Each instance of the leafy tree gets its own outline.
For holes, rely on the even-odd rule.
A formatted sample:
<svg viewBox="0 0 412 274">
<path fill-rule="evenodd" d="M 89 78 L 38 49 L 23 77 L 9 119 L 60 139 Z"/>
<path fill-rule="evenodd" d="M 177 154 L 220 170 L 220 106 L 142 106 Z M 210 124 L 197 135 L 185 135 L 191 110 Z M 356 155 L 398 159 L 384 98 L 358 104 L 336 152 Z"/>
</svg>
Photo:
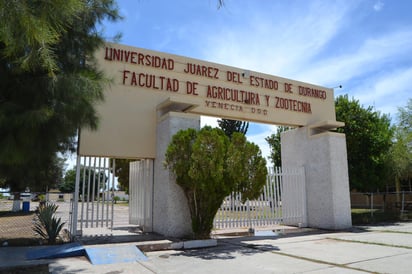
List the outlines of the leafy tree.
<svg viewBox="0 0 412 274">
<path fill-rule="evenodd" d="M 404 107 L 399 107 L 398 110 L 399 127 L 406 131 L 407 134 L 412 134 L 412 99 L 411 97 L 408 101 L 407 105 Z"/>
<path fill-rule="evenodd" d="M 187 199 L 192 221 L 192 228 L 195 238 L 209 238 L 210 232 L 213 227 L 213 220 L 224 198 L 234 191 L 241 190 L 243 200 L 256 198 L 265 184 L 267 175 L 266 162 L 262 156 L 259 147 L 247 141 L 243 133 L 233 133 L 232 138 L 227 137 L 221 129 L 205 127 L 198 131 L 192 129 L 182 130 L 173 136 L 166 153 L 165 165 L 173 172 L 176 178 L 176 182 L 183 190 Z"/>
<path fill-rule="evenodd" d="M 67 193 L 72 193 L 75 191 L 76 173 L 76 168 L 72 168 L 72 169 L 66 171 L 63 182 L 58 186 L 60 192 Z M 84 173 L 80 172 L 80 176 L 84 175 L 82 174 Z M 82 176 L 80 179 L 80 182 L 82 182 Z"/>
<path fill-rule="evenodd" d="M 118 179 L 118 186 L 119 190 L 124 190 L 127 194 L 129 190 L 129 169 L 130 171 L 129 165 L 131 161 L 135 161 L 136 160 L 126 159 L 115 159 L 115 174 Z M 113 159 L 109 160 L 113 162 Z"/>
<path fill-rule="evenodd" d="M 336 113 L 336 119 L 346 123 L 343 128 L 338 129 L 338 131 L 346 134 L 350 187 L 359 191 L 375 191 L 381 188 L 387 183 L 389 172 L 387 167 L 388 157 L 388 152 L 391 148 L 394 130 L 390 123 L 389 116 L 380 114 L 371 107 L 363 108 L 356 99 L 349 100 L 347 95 L 337 97 L 335 101 Z"/>
<path fill-rule="evenodd" d="M 229 138 L 231 138 L 234 132 L 239 132 L 244 134 L 245 136 L 248 130 L 249 122 L 235 120 L 225 119 L 220 119 L 217 121 L 219 126 L 225 133 Z"/>
<path fill-rule="evenodd" d="M 9 174 L 9 176 L 13 176 L 15 178 L 20 178 L 14 185 L 14 190 L 18 189 L 23 190 L 27 187 L 34 192 L 43 192 L 50 188 L 54 188 L 62 182 L 63 178 L 63 173 L 65 166 L 65 159 L 57 156 L 55 153 L 49 160 L 40 163 L 36 162 L 30 162 L 24 167 L 28 168 L 23 171 L 21 166 L 19 165 L 14 166 L 0 165 L 0 174 Z M 8 188 L 9 185 L 5 178 L 0 181 L 0 187 Z M 7 170 L 3 170 L 3 168 L 7 168 Z"/>
<path fill-rule="evenodd" d="M 91 57 L 96 49 L 104 42 L 101 34 L 95 26 L 105 19 L 114 20 L 119 19 L 116 6 L 113 0 L 96 0 L 84 1 L 80 0 L 30 1 L 18 0 L 14 1 L 0 1 L 0 75 L 0 148 L 0 176 L 12 191 L 20 191 L 27 186 L 33 188 L 40 183 L 40 174 L 50 169 L 57 152 L 74 151 L 77 132 L 80 127 L 97 128 L 98 120 L 94 104 L 103 99 L 103 89 L 109 82 L 97 69 Z M 50 183 L 51 178 L 42 178 Z"/>
<path fill-rule="evenodd" d="M 89 194 L 89 190 L 91 196 L 93 192 L 93 185 L 94 187 L 94 193 L 96 198 L 101 188 L 103 188 L 108 179 L 106 175 L 103 171 L 98 172 L 97 170 L 82 167 L 81 165 L 80 170 L 79 193 L 81 194 L 83 190 L 83 182 L 85 182 L 84 188 L 85 194 Z M 59 190 L 64 193 L 72 193 L 75 191 L 76 173 L 76 166 L 66 172 L 63 183 L 59 186 Z M 87 186 L 87 183 L 90 177 L 90 190 Z"/>
<path fill-rule="evenodd" d="M 80 14 L 86 11 L 86 5 L 80 1 L 66 1 L 62 0 L 48 1 L 29 1 L 18 0 L 14 1 L 0 1 L 0 18 L 2 23 L 0 27 L 0 36 L 2 72 L 14 72 L 15 74 L 32 72 L 36 74 L 43 73 L 47 75 L 52 75 L 59 70 L 58 61 L 54 48 L 58 45 L 62 35 L 68 30 L 69 26 L 79 19 Z"/>
<path fill-rule="evenodd" d="M 395 183 L 396 190 L 397 192 L 401 191 L 401 180 L 409 180 L 412 174 L 412 99 L 409 100 L 406 107 L 402 107 L 398 108 L 398 125 L 396 126 L 395 133 L 394 143 L 390 151 L 390 166 Z"/>
<path fill-rule="evenodd" d="M 393 176 L 396 189 L 397 192 L 401 191 L 401 179 L 408 179 L 412 172 L 412 152 L 411 148 L 412 136 L 407 134 L 401 127 L 396 127 L 395 136 L 395 140 L 393 145 L 390 150 L 389 167 Z"/>
<path fill-rule="evenodd" d="M 282 163 L 281 162 L 281 140 L 280 136 L 282 132 L 292 129 L 290 127 L 280 126 L 278 126 L 275 134 L 272 134 L 272 135 L 265 138 L 265 139 L 268 143 L 270 147 L 270 153 L 269 157 L 274 165 L 276 167 L 280 167 Z"/>
</svg>

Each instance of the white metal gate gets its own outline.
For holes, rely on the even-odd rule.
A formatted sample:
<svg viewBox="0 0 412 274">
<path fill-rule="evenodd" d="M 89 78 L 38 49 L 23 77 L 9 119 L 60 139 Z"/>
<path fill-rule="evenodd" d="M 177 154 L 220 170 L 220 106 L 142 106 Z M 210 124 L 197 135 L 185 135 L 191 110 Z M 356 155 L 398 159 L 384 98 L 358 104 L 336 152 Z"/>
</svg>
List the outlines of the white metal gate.
<svg viewBox="0 0 412 274">
<path fill-rule="evenodd" d="M 262 193 L 258 199 L 242 203 L 241 193 L 233 193 L 224 200 L 221 207 L 217 213 L 214 220 L 214 227 L 219 229 L 230 228 L 251 228 L 268 226 L 281 224 L 306 226 L 306 201 L 305 184 L 304 167 L 299 168 L 283 170 L 279 167 L 269 169 L 267 180 L 267 184 L 265 185 Z"/>
<path fill-rule="evenodd" d="M 113 211 L 114 202 L 115 178 L 115 161 L 108 158 L 83 156 L 78 156 L 76 165 L 77 169 L 76 174 L 76 182 L 75 191 L 73 195 L 70 223 L 70 231 L 73 236 L 78 236 L 82 235 L 85 229 L 94 228 L 107 228 L 112 229 L 113 225 L 114 209 Z M 99 233 L 96 230 L 95 234 Z"/>
<path fill-rule="evenodd" d="M 152 206 L 153 198 L 153 159 L 143 159 L 141 160 L 130 163 L 129 184 L 129 220 L 130 224 L 139 225 L 146 232 L 152 232 L 153 226 L 152 222 L 153 220 Z"/>
</svg>

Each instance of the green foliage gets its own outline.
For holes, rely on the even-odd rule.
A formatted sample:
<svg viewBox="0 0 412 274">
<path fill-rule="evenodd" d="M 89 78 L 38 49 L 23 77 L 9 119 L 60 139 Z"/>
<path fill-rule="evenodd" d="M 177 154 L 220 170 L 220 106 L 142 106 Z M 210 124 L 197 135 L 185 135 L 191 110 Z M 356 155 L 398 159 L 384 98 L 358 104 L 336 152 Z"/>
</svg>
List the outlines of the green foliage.
<svg viewBox="0 0 412 274">
<path fill-rule="evenodd" d="M 43 194 L 39 194 L 38 197 L 39 201 L 46 201 L 46 196 Z"/>
<path fill-rule="evenodd" d="M 277 129 L 276 133 L 271 135 L 271 136 L 266 137 L 265 139 L 268 143 L 270 147 L 270 153 L 269 157 L 275 167 L 280 167 L 282 163 L 281 162 L 281 133 L 283 132 L 291 129 L 290 127 L 280 126 L 278 126 Z"/>
<path fill-rule="evenodd" d="M 115 159 L 115 170 L 115 174 L 118 179 L 118 186 L 117 184 L 118 189 L 124 191 L 128 194 L 129 188 L 129 165 L 131 161 L 135 161 L 136 160 L 126 159 Z M 110 159 L 110 166 L 113 166 L 112 162 L 114 159 Z"/>
<path fill-rule="evenodd" d="M 412 99 L 409 99 L 408 104 L 403 109 L 402 107 L 398 109 L 398 124 L 395 130 L 394 143 L 390 151 L 390 158 L 389 165 L 391 172 L 392 176 L 395 181 L 396 191 L 401 191 L 401 180 L 408 181 L 412 175 Z"/>
<path fill-rule="evenodd" d="M 406 133 L 401 127 L 397 127 L 395 131 L 395 141 L 390 151 L 390 166 L 392 170 L 393 176 L 399 179 L 404 177 L 408 177 L 412 172 L 412 156 L 411 145 L 412 140 L 411 136 Z"/>
<path fill-rule="evenodd" d="M 67 193 L 73 193 L 75 190 L 76 173 L 76 169 L 75 168 L 69 169 L 71 170 L 66 171 L 63 182 L 58 186 L 60 192 Z M 81 179 L 80 181 L 82 182 L 83 180 Z"/>
<path fill-rule="evenodd" d="M 3 177 L 3 183 L 0 181 L 0 186 L 7 188 L 10 187 L 10 192 L 19 192 L 23 190 L 27 187 L 34 192 L 43 192 L 48 188 L 53 188 L 62 182 L 65 163 L 64 164 L 65 158 L 59 158 L 55 153 L 48 158 L 39 156 L 38 154 L 37 161 L 27 161 L 24 165 L 18 164 L 15 165 L 11 164 L 7 164 L 0 159 L 0 177 Z"/>
<path fill-rule="evenodd" d="M 227 137 L 221 129 L 206 127 L 198 131 L 192 129 L 182 130 L 173 136 L 172 140 L 168 147 L 166 154 L 165 166 L 171 170 L 176 178 L 176 183 L 183 189 L 187 199 L 191 215 L 194 238 L 209 238 L 210 232 L 213 227 L 213 220 L 224 198 L 234 191 L 240 191 L 244 199 L 253 199 L 260 195 L 262 189 L 266 182 L 267 171 L 266 162 L 262 156 L 259 148 L 255 144 L 248 142 L 242 133 L 233 133 L 232 138 Z"/>
<path fill-rule="evenodd" d="M 4 57 L 14 61 L 11 63 L 16 71 L 36 72 L 40 70 L 52 74 L 59 69 L 56 56 L 53 47 L 58 44 L 62 34 L 67 31 L 67 27 L 73 24 L 85 10 L 86 7 L 81 0 L 57 0 L 53 1 L 0 1 L 0 20 L 2 23 L 0 29 L 0 41 L 3 46 L 2 52 Z"/>
<path fill-rule="evenodd" d="M 108 179 L 103 171 L 98 172 L 98 171 L 93 169 L 85 168 L 81 165 L 80 169 L 79 194 L 81 194 L 83 189 L 83 183 L 85 186 L 85 193 L 86 195 L 90 192 L 91 195 L 93 192 L 93 187 L 94 185 L 94 194 L 96 198 L 99 193 L 99 191 L 104 185 Z M 72 193 L 75 191 L 76 173 L 76 167 L 74 167 L 67 171 L 64 177 L 64 182 L 59 186 L 59 190 L 64 193 Z M 87 188 L 87 183 L 90 178 L 90 189 Z"/>
<path fill-rule="evenodd" d="M 236 132 L 243 133 L 245 136 L 248 130 L 249 122 L 235 120 L 225 119 L 220 119 L 217 121 L 219 126 L 225 133 L 230 139 L 235 131 Z"/>
<path fill-rule="evenodd" d="M 340 96 L 335 100 L 336 114 L 337 121 L 345 122 L 345 126 L 337 131 L 346 134 L 349 177 L 351 189 L 368 192 L 382 189 L 388 180 L 389 174 L 387 166 L 388 160 L 388 152 L 391 147 L 394 130 L 390 123 L 389 116 L 380 114 L 371 107 L 365 108 L 361 106 L 357 100 L 349 100 L 347 96 Z"/>
<path fill-rule="evenodd" d="M 399 123 L 398 123 L 400 128 L 405 131 L 408 135 L 412 134 L 412 99 L 411 97 L 408 101 L 407 105 L 404 107 L 399 107 L 398 110 L 398 117 Z"/>
<path fill-rule="evenodd" d="M 34 229 L 35 232 L 43 238 L 48 241 L 49 244 L 55 244 L 58 236 L 65 223 L 61 222 L 61 218 L 57 218 L 54 216 L 58 208 L 58 206 L 54 204 L 50 203 L 46 203 L 44 206 L 40 206 L 36 215 L 36 219 Z"/>
<path fill-rule="evenodd" d="M 10 187 L 12 191 L 20 191 L 27 186 L 35 187 L 45 181 L 49 184 L 50 180 L 40 174 L 53 170 L 53 162 L 57 152 L 75 151 L 76 137 L 79 128 L 84 127 L 96 129 L 98 125 L 98 117 L 94 105 L 103 100 L 103 89 L 109 82 L 96 67 L 92 56 L 96 49 L 104 43 L 103 37 L 96 26 L 106 19 L 115 20 L 120 18 L 113 0 L 28 1 L 0 1 L 0 75 L 0 148 L 0 177 L 5 180 L 4 185 Z"/>
</svg>

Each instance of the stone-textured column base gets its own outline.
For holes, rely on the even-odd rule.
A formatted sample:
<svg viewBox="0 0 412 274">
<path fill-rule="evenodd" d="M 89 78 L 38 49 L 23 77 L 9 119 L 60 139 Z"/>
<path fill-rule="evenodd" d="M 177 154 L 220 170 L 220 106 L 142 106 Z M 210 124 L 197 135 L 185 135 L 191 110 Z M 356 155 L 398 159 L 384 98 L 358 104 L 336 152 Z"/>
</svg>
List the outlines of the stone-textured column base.
<svg viewBox="0 0 412 274">
<path fill-rule="evenodd" d="M 335 230 L 351 228 L 352 227 L 347 157 L 346 142 L 345 135 L 333 132 L 325 131 L 317 131 L 310 127 L 303 127 L 281 133 L 282 168 L 289 168 L 303 166 L 305 170 L 306 199 L 307 203 L 307 225 L 310 227 Z"/>
<path fill-rule="evenodd" d="M 188 114 L 175 112 L 168 112 L 159 118 L 157 129 L 157 153 L 154 165 L 153 209 L 153 231 L 166 236 L 175 237 L 184 237 L 192 234 L 190 213 L 186 198 L 182 189 L 176 183 L 171 173 L 164 167 L 165 153 L 173 135 L 182 129 L 193 128 L 200 129 L 200 117 Z"/>
</svg>

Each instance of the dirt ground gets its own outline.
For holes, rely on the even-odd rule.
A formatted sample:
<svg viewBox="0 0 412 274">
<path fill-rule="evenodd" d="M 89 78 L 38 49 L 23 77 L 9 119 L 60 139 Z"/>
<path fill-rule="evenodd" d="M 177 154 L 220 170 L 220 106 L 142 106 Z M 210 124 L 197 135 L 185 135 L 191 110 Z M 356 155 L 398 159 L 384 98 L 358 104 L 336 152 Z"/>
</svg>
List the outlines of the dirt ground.
<svg viewBox="0 0 412 274">
<path fill-rule="evenodd" d="M 41 242 L 41 238 L 33 232 L 35 213 L 32 212 L 24 214 L 20 213 L 11 213 L 13 212 L 6 213 L 2 212 L 0 215 L 0 246 L 11 246 L 32 245 L 36 245 Z"/>
<path fill-rule="evenodd" d="M 30 212 L 11 212 L 12 204 L 12 200 L 0 200 L 0 247 L 5 246 L 14 246 L 33 245 L 37 245 L 42 243 L 42 239 L 40 236 L 36 235 L 33 229 L 35 220 L 35 211 L 38 206 L 38 202 L 30 202 Z"/>
<path fill-rule="evenodd" d="M 33 212 L 28 214 L 16 214 L 16 216 L 4 216 L 0 217 L 0 239 L 21 238 L 31 238 L 35 236 L 33 230 L 33 224 L 35 216 Z"/>
<path fill-rule="evenodd" d="M 38 204 L 37 202 L 30 202 L 30 212 L 26 213 L 22 212 L 11 212 L 12 205 L 12 201 L 6 200 L 0 200 L 0 248 L 3 246 L 12 246 L 35 245 L 42 244 L 42 239 L 33 232 L 35 214 Z M 129 225 L 129 209 L 128 204 L 119 203 L 115 205 L 114 223 L 114 227 L 121 227 Z M 70 202 L 55 202 L 59 207 L 56 213 L 57 217 L 62 219 L 60 220 L 65 223 L 64 229 L 68 229 L 71 205 Z M 80 213 L 81 207 L 79 207 L 79 215 Z"/>
</svg>

